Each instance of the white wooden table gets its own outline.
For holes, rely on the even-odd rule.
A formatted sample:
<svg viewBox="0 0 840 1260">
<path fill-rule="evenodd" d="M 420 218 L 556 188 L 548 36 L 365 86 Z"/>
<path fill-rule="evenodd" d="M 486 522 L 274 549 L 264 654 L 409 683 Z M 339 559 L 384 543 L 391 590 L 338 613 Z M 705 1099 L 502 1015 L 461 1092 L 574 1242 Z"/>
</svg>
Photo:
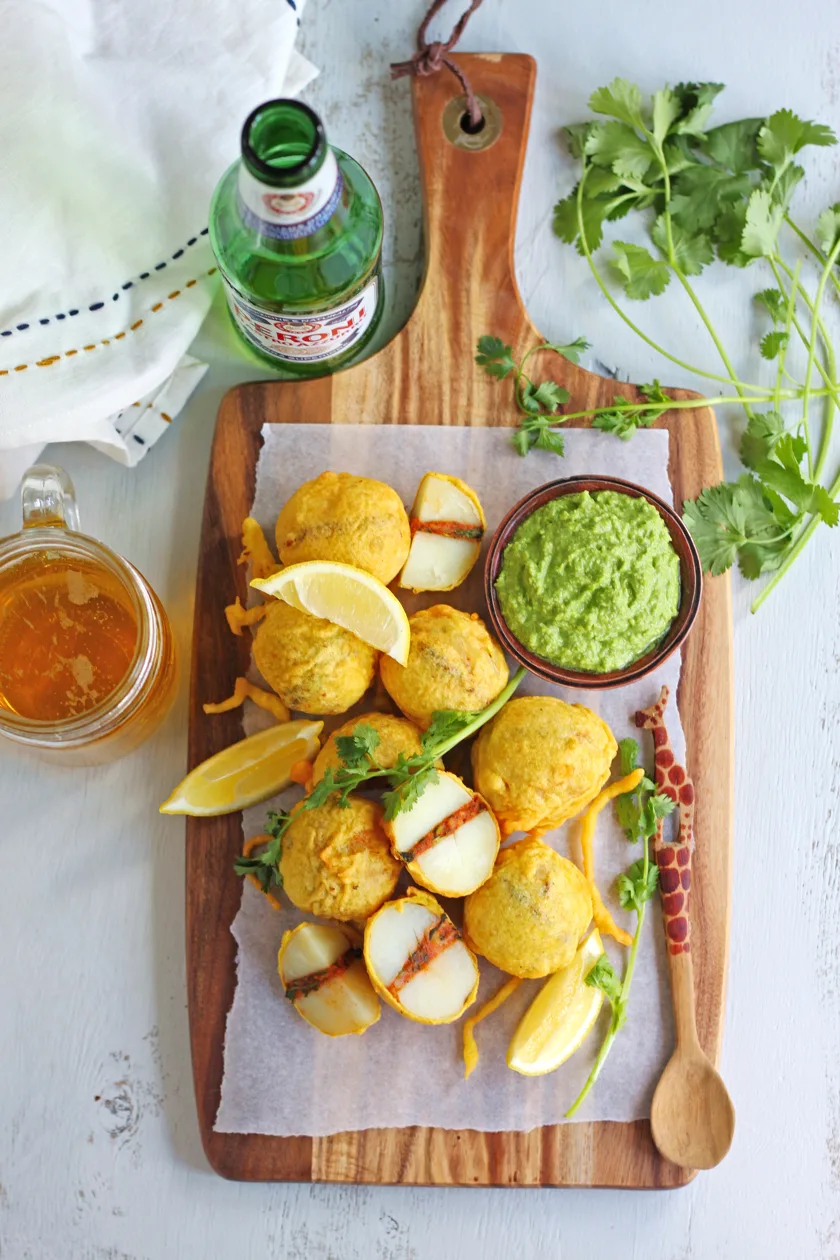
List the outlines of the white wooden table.
<svg viewBox="0 0 840 1260">
<path fill-rule="evenodd" d="M 186 681 L 173 716 L 151 745 L 113 767 L 72 773 L 30 763 L 4 747 L 0 764 L 0 1255 L 5 1260 L 220 1260 L 273 1257 L 295 1260 L 417 1260 L 432 1256 L 680 1260 L 815 1260 L 840 1256 L 840 664 L 840 544 L 824 530 L 766 607 L 751 619 L 745 582 L 735 579 L 737 789 L 732 947 L 723 1070 L 738 1108 L 738 1128 L 732 1153 L 719 1169 L 672 1193 L 367 1189 L 226 1184 L 210 1172 L 201 1153 L 194 1110 L 185 1006 L 183 827 L 155 810 L 185 766 Z M 525 299 L 538 326 L 557 340 L 586 333 L 603 362 L 622 365 L 635 380 L 676 381 L 596 298 L 582 262 L 550 236 L 550 206 L 571 184 L 571 167 L 555 142 L 558 125 L 584 117 L 588 93 L 617 74 L 636 77 L 647 90 L 684 78 L 728 81 L 719 118 L 764 114 L 786 103 L 806 117 L 840 123 L 840 31 L 822 0 L 712 0 L 690 11 L 668 0 L 558 5 L 549 0 L 486 0 L 464 43 L 468 49 L 528 51 L 539 57 L 537 95 L 518 232 L 517 267 Z M 258 374 L 240 357 L 217 304 L 195 348 L 212 369 L 172 431 L 131 474 L 86 447 L 50 448 L 76 479 L 85 529 L 102 537 L 142 568 L 164 599 L 188 661 L 199 521 L 215 411 L 225 388 Z M 412 306 L 420 270 L 420 214 L 407 85 L 388 83 L 387 62 L 410 51 L 419 2 L 311 0 L 300 45 L 324 72 L 306 96 L 324 114 L 330 137 L 362 159 L 381 189 L 388 219 L 386 267 L 393 330 Z M 716 270 L 700 284 L 746 371 L 760 370 L 746 353 L 751 293 L 768 280 Z M 677 352 L 716 367 L 691 314 L 674 295 L 639 310 L 648 327 Z M 816 209 L 840 197 L 836 152 L 810 159 L 806 201 Z M 0 505 L 0 534 L 16 529 L 16 505 Z"/>
</svg>

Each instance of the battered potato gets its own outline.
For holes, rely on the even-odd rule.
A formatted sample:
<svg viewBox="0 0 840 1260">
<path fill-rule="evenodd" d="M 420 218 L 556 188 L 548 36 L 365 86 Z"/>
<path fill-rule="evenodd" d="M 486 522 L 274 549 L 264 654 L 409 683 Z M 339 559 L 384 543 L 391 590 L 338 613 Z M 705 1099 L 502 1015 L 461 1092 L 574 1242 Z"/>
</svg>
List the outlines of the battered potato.
<svg viewBox="0 0 840 1260">
<path fill-rule="evenodd" d="M 296 811 L 293 820 L 283 836 L 279 868 L 285 892 L 294 905 L 303 911 L 340 921 L 366 919 L 392 895 L 403 867 L 391 854 L 389 843 L 382 826 L 383 811 L 378 803 L 363 797 L 350 795 L 348 807 L 340 806 L 335 795 L 316 809 Z"/>
<path fill-rule="evenodd" d="M 607 779 L 618 747 L 610 729 L 595 713 L 580 704 L 570 705 L 554 697 L 530 696 L 512 699 L 481 731 L 471 751 L 475 788 L 486 798 L 497 817 L 504 837 L 521 830 L 536 836 L 561 825 L 593 800 Z"/>
<path fill-rule="evenodd" d="M 332 623 L 300 611 L 280 599 L 269 602 L 266 614 L 257 631 L 253 645 L 254 660 L 264 678 L 289 708 L 313 715 L 342 714 L 362 697 L 374 677 L 377 652 L 349 631 Z"/>
<path fill-rule="evenodd" d="M 387 585 L 401 569 L 408 555 L 411 540 L 408 516 L 397 492 L 382 482 L 349 474 L 326 471 L 318 477 L 301 485 L 280 511 L 276 525 L 276 544 L 283 565 L 316 560 L 342 562 L 367 570 Z"/>
<path fill-rule="evenodd" d="M 380 672 L 385 688 L 402 712 L 422 728 L 428 727 L 434 710 L 453 709 L 478 712 L 491 703 L 508 683 L 508 668 L 501 648 L 476 614 L 469 615 L 446 605 L 437 605 L 416 613 L 409 619 L 411 638 L 408 662 L 405 668 L 386 655 L 381 658 Z"/>
<path fill-rule="evenodd" d="M 570 963 L 592 916 L 592 900 L 586 880 L 578 868 L 541 841 L 527 837 L 501 851 L 490 879 L 466 899 L 463 934 L 469 946 L 503 971 L 521 978 L 538 978 L 551 974 Z"/>
<path fill-rule="evenodd" d="M 334 731 L 321 749 L 313 764 L 312 785 L 319 783 L 327 767 L 338 768 L 340 761 L 336 745 L 336 736 L 350 736 L 358 725 L 370 726 L 379 734 L 380 742 L 373 755 L 378 764 L 383 768 L 390 769 L 395 765 L 401 752 L 407 757 L 420 753 L 422 749 L 420 731 L 413 723 L 404 718 L 379 712 L 368 712 L 353 718 Z"/>
</svg>

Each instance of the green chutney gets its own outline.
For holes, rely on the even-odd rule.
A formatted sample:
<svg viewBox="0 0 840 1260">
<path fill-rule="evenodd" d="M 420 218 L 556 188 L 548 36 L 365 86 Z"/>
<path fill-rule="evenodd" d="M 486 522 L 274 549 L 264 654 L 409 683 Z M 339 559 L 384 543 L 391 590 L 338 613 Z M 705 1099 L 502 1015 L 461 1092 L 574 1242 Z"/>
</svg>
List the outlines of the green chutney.
<svg viewBox="0 0 840 1260">
<path fill-rule="evenodd" d="M 658 510 L 644 498 L 607 490 L 563 495 L 536 509 L 518 528 L 503 553 L 501 570 L 495 584 L 505 622 L 514 636 L 533 653 L 562 668 L 601 674 L 624 668 L 650 650 L 665 635 L 680 605 L 680 565 L 667 528 Z"/>
</svg>

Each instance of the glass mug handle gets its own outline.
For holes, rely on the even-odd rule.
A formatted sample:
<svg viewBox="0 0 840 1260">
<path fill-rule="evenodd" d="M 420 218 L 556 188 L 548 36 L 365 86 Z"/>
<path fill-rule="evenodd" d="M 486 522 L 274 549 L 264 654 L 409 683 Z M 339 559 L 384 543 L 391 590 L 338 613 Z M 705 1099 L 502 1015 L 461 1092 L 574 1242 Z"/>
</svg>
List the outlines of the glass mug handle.
<svg viewBox="0 0 840 1260">
<path fill-rule="evenodd" d="M 57 466 L 39 464 L 29 468 L 23 476 L 21 490 L 22 528 L 59 527 L 78 532 L 80 526 L 79 513 L 73 483 L 65 470 Z"/>
</svg>

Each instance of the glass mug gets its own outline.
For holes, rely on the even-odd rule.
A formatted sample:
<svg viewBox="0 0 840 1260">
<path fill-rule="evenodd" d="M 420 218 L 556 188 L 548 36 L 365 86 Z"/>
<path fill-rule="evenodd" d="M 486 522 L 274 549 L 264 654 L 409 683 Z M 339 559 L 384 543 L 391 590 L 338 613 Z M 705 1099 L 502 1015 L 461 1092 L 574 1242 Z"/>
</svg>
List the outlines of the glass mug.
<svg viewBox="0 0 840 1260">
<path fill-rule="evenodd" d="M 71 479 L 62 468 L 37 464 L 24 475 L 21 492 L 22 530 L 0 541 L 0 733 L 47 759 L 65 765 L 99 764 L 127 754 L 145 740 L 163 720 L 174 698 L 178 672 L 174 638 L 164 609 L 141 573 L 101 543 L 79 532 L 79 516 Z"/>
</svg>

